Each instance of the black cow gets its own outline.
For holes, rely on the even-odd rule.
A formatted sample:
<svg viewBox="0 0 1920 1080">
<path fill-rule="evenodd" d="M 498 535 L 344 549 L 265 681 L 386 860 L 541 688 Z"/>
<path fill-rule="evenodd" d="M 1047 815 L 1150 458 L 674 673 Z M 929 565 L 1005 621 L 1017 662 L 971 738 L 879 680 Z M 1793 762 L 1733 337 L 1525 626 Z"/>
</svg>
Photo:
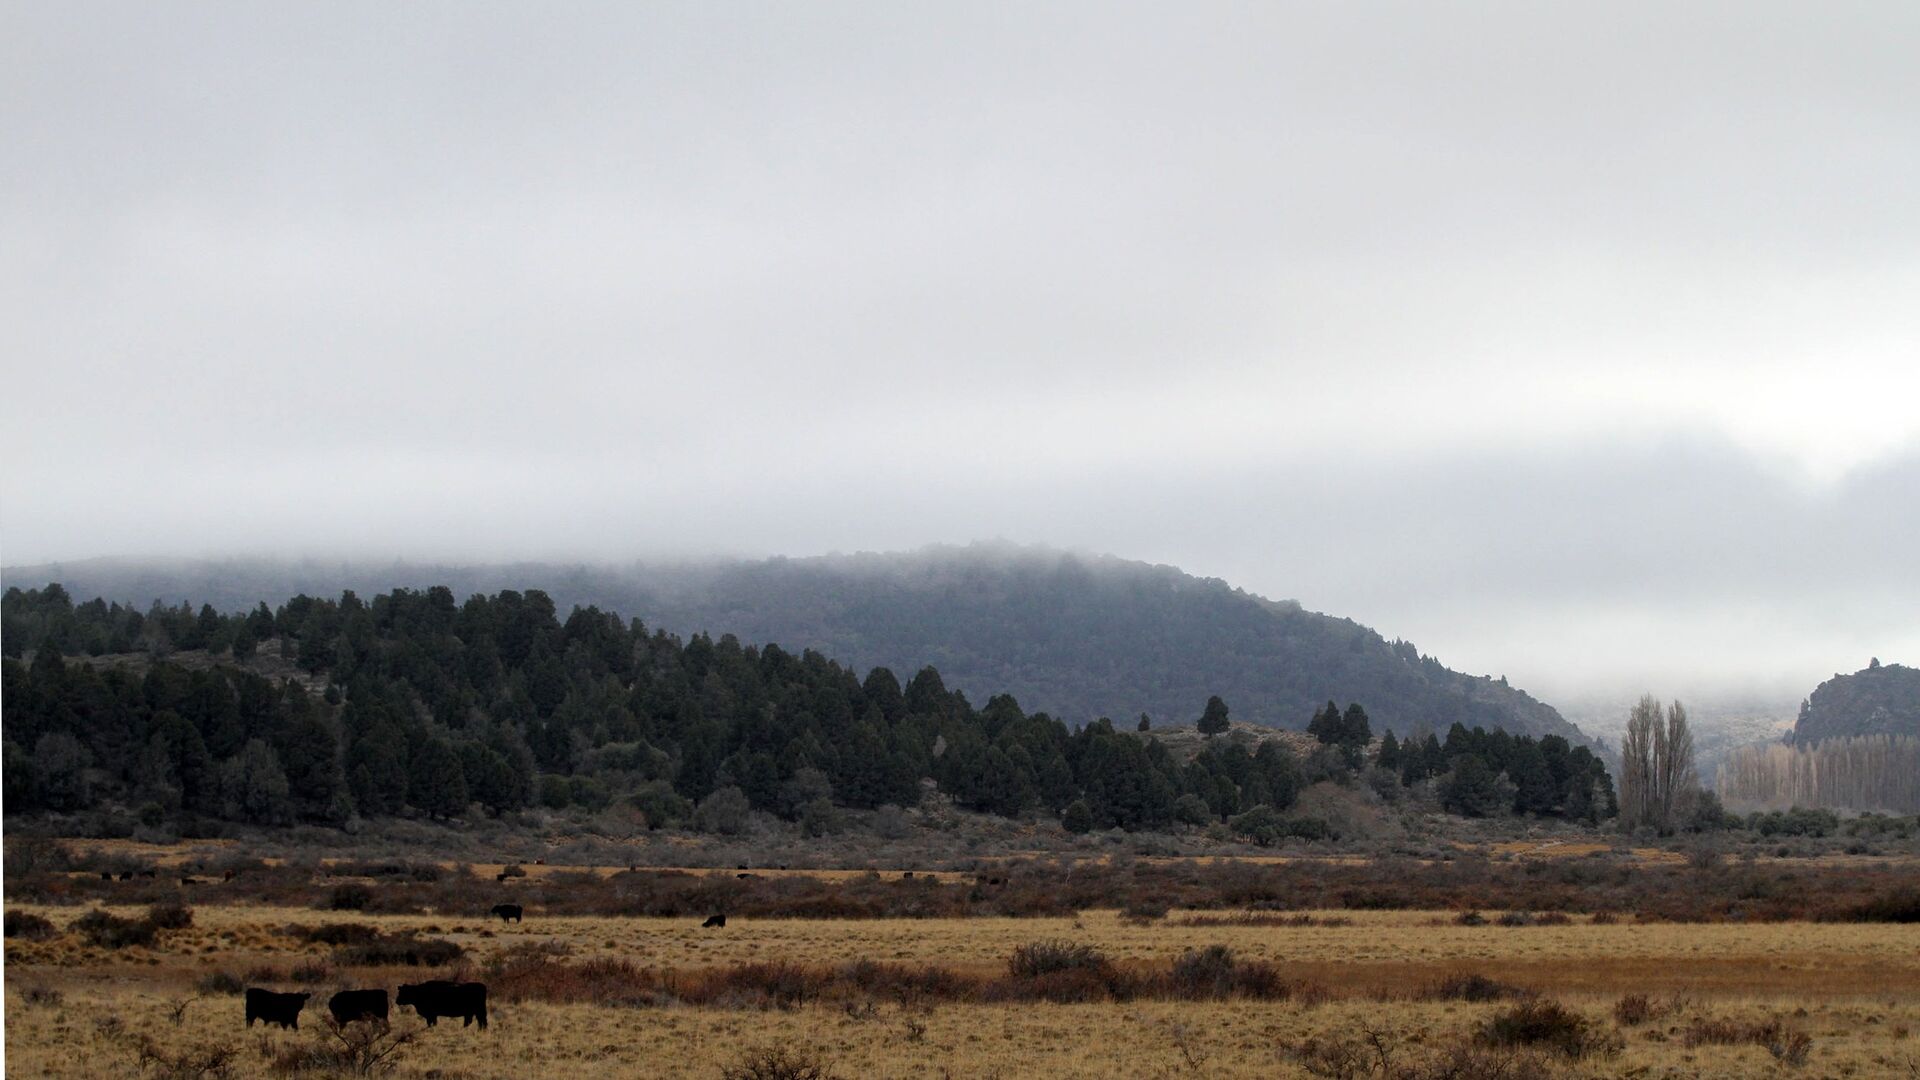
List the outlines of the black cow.
<svg viewBox="0 0 1920 1080">
<path fill-rule="evenodd" d="M 334 994 L 327 1005 L 336 1022 L 343 1025 L 352 1022 L 367 1019 L 378 1019 L 383 1026 L 388 1024 L 389 1010 L 389 996 L 386 989 L 374 989 L 346 990 Z"/>
<path fill-rule="evenodd" d="M 198 880 L 190 876 L 182 876 L 179 880 L 180 885 L 185 886 L 193 886 L 199 884 Z"/>
<path fill-rule="evenodd" d="M 131 881 L 135 874 L 131 871 L 122 871 L 118 876 L 118 880 L 123 881 Z"/>
<path fill-rule="evenodd" d="M 518 922 L 522 921 L 523 915 L 523 905 L 502 903 L 495 906 L 491 909 L 491 914 L 500 917 L 503 922 L 509 921 Z"/>
<path fill-rule="evenodd" d="M 441 980 L 434 980 L 419 984 L 402 984 L 394 1001 L 399 1006 L 412 1006 L 431 1028 L 441 1016 L 459 1016 L 463 1018 L 463 1027 L 476 1022 L 484 1030 L 488 1025 L 485 985 L 477 982 L 457 983 Z"/>
<path fill-rule="evenodd" d="M 151 879 L 157 877 L 157 869 L 143 869 L 138 872 L 139 876 Z"/>
<path fill-rule="evenodd" d="M 759 875 L 748 872 L 736 873 L 736 878 L 740 880 L 754 880 L 758 879 Z"/>
<path fill-rule="evenodd" d="M 102 871 L 99 875 L 101 880 L 109 882 L 113 881 L 115 879 L 111 871 Z"/>
<path fill-rule="evenodd" d="M 726 925 L 726 916 L 723 914 L 715 914 L 708 917 L 702 924 L 702 928 L 724 928 Z"/>
<path fill-rule="evenodd" d="M 246 988 L 245 993 L 245 1011 L 246 1025 L 250 1027 L 257 1020 L 298 1030 L 298 1016 L 311 994 L 307 993 L 281 993 L 258 988 Z"/>
<path fill-rule="evenodd" d="M 510 875 L 503 871 L 496 875 L 496 881 L 500 883 L 504 883 L 509 880 L 512 875 Z"/>
</svg>

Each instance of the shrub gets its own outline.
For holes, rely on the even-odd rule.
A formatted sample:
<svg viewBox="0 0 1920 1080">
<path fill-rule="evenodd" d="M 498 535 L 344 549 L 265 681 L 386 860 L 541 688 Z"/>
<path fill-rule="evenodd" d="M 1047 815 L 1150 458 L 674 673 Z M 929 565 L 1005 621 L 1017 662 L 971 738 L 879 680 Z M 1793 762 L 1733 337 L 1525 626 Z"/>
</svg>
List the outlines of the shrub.
<svg viewBox="0 0 1920 1080">
<path fill-rule="evenodd" d="M 241 993 L 246 986 L 239 977 L 227 971 L 216 971 L 208 974 L 196 982 L 196 989 L 203 994 L 232 995 Z"/>
<path fill-rule="evenodd" d="M 330 910 L 364 910 L 373 902 L 373 891 L 363 884 L 348 883 L 335 886 L 329 895 L 328 906 Z"/>
<path fill-rule="evenodd" d="M 338 948 L 335 953 L 336 963 L 352 966 L 445 966 L 461 958 L 466 951 L 457 943 L 437 938 L 422 938 L 410 931 L 396 934 L 381 934 L 370 940 Z"/>
<path fill-rule="evenodd" d="M 1714 1018 L 1699 1018 L 1693 1021 L 1683 1035 L 1684 1044 L 1690 1048 L 1702 1045 L 1736 1045 L 1749 1043 L 1761 1046 L 1782 1063 L 1796 1068 L 1805 1063 L 1810 1053 L 1812 1039 L 1805 1032 L 1791 1028 L 1778 1015 L 1758 1022 L 1745 1022 Z"/>
<path fill-rule="evenodd" d="M 1171 976 L 1172 985 L 1177 996 L 1187 999 L 1215 999 L 1228 997 L 1234 986 L 1235 960 L 1232 950 L 1224 945 L 1212 945 L 1200 950 L 1189 950 L 1174 961 Z"/>
<path fill-rule="evenodd" d="M 1622 1026 L 1634 1027 L 1659 1017 L 1659 1008 L 1647 994 L 1629 994 L 1621 997 L 1614 1006 L 1614 1016 Z"/>
<path fill-rule="evenodd" d="M 21 992 L 23 1001 L 29 1005 L 54 1008 L 64 1004 L 64 994 L 59 990 L 43 986 L 36 985 L 27 987 Z"/>
<path fill-rule="evenodd" d="M 311 927 L 295 925 L 288 928 L 287 932 L 307 942 L 335 946 L 367 943 L 379 937 L 381 932 L 372 925 L 361 923 L 334 923 Z"/>
<path fill-rule="evenodd" d="M 1530 912 L 1520 911 L 1509 911 L 1501 914 L 1497 920 L 1497 924 L 1503 927 L 1527 927 L 1535 925 L 1535 918 Z"/>
<path fill-rule="evenodd" d="M 1009 973 L 1015 978 L 1034 978 L 1058 972 L 1081 970 L 1103 971 L 1110 965 L 1106 957 L 1093 946 L 1065 941 L 1054 940 L 1031 943 L 1017 948 L 1009 958 Z"/>
<path fill-rule="evenodd" d="M 808 1052 L 784 1047 L 764 1047 L 744 1052 L 733 1064 L 721 1068 L 722 1080 L 834 1080 L 834 1076 L 825 1065 Z"/>
<path fill-rule="evenodd" d="M 1506 984 L 1476 973 L 1464 973 L 1449 976 L 1422 988 L 1417 995 L 1422 1000 L 1453 1000 L 1471 1002 L 1486 1002 L 1527 997 L 1529 992 L 1519 987 Z"/>
<path fill-rule="evenodd" d="M 147 913 L 146 920 L 159 930 L 175 930 L 192 926 L 193 916 L 192 908 L 177 902 L 160 902 L 150 906 Z"/>
<path fill-rule="evenodd" d="M 1920 889 L 1909 886 L 1891 891 L 1856 906 L 1849 913 L 1851 921 L 1869 922 L 1900 923 L 1904 924 L 1920 922 Z"/>
<path fill-rule="evenodd" d="M 114 916 L 102 909 L 95 909 L 75 920 L 71 928 L 82 935 L 90 945 L 114 949 L 135 946 L 150 946 L 156 938 L 157 928 L 146 920 L 126 919 Z"/>
<path fill-rule="evenodd" d="M 1465 927 L 1479 927 L 1487 924 L 1487 919 L 1477 911 L 1469 911 L 1461 913 L 1454 921 L 1457 925 Z"/>
<path fill-rule="evenodd" d="M 1615 1053 L 1621 1048 L 1617 1041 L 1600 1031 L 1584 1016 L 1551 999 L 1534 999 L 1523 1002 L 1492 1017 L 1480 1030 L 1478 1037 L 1481 1044 L 1496 1047 L 1537 1047 L 1551 1050 L 1570 1059 Z"/>
<path fill-rule="evenodd" d="M 55 926 L 48 918 L 32 913 L 9 908 L 4 914 L 4 936 L 8 938 L 20 938 L 28 940 L 44 940 L 58 934 Z"/>
</svg>

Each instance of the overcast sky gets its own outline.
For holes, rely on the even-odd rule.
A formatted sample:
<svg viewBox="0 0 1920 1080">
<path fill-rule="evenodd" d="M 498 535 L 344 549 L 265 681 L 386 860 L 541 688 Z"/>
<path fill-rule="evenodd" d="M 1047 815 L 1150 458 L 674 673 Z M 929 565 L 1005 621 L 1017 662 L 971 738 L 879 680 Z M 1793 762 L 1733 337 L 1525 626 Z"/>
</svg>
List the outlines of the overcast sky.
<svg viewBox="0 0 1920 1080">
<path fill-rule="evenodd" d="M 1502 674 L 1541 694 L 1809 685 L 1870 657 L 1920 664 L 1920 12 L 1914 3 L 1661 3 L 1638 4 L 860 5 L 0 4 L 0 557 L 12 565 L 92 555 L 278 553 L 449 558 L 803 554 L 1005 536 L 1161 561 L 1372 624 L 1470 670 Z"/>
</svg>

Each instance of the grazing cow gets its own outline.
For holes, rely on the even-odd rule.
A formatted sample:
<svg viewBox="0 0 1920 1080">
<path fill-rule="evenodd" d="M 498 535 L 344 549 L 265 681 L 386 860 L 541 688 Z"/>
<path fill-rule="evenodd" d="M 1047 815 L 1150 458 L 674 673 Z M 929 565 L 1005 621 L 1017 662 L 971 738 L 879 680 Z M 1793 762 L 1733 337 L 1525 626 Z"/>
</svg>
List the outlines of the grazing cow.
<svg viewBox="0 0 1920 1080">
<path fill-rule="evenodd" d="M 102 881 L 110 882 L 114 880 L 114 875 L 109 871 L 102 871 L 99 876 Z"/>
<path fill-rule="evenodd" d="M 488 1018 L 486 1002 L 487 990 L 484 984 L 475 982 L 457 983 L 441 980 L 434 980 L 419 984 L 402 984 L 394 1000 L 397 1005 L 412 1006 L 430 1027 L 435 1026 L 439 1017 L 462 1016 L 464 1028 L 476 1022 L 481 1029 L 488 1028 Z"/>
<path fill-rule="evenodd" d="M 502 903 L 494 906 L 491 910 L 491 914 L 500 917 L 503 922 L 511 921 L 516 922 L 522 921 L 523 915 L 523 905 Z"/>
<path fill-rule="evenodd" d="M 378 1019 L 383 1026 L 388 1024 L 389 1012 L 389 996 L 386 989 L 369 989 L 347 990 L 334 994 L 329 1000 L 328 1007 L 335 1021 L 343 1025 L 351 1022 L 368 1019 Z"/>
<path fill-rule="evenodd" d="M 748 864 L 738 864 L 737 869 L 743 871 L 749 869 Z"/>
<path fill-rule="evenodd" d="M 702 924 L 702 928 L 724 928 L 726 925 L 727 917 L 723 914 L 715 914 L 708 917 Z"/>
<path fill-rule="evenodd" d="M 131 881 L 135 874 L 131 871 L 122 871 L 117 878 L 121 881 Z"/>
<path fill-rule="evenodd" d="M 246 1025 L 250 1028 L 256 1020 L 297 1030 L 299 1014 L 311 993 L 281 993 L 259 988 L 246 988 L 245 993 L 245 1013 Z"/>
<path fill-rule="evenodd" d="M 509 880 L 511 876 L 503 871 L 496 875 L 496 881 L 500 883 L 504 883 Z"/>
<path fill-rule="evenodd" d="M 740 880 L 754 880 L 758 879 L 758 875 L 748 872 L 736 873 L 736 878 Z"/>
<path fill-rule="evenodd" d="M 199 884 L 198 880 L 190 876 L 183 876 L 178 880 L 182 886 L 191 886 Z"/>
<path fill-rule="evenodd" d="M 905 871 L 902 876 L 902 880 L 910 880 L 915 877 L 915 873 L 912 871 Z"/>
</svg>

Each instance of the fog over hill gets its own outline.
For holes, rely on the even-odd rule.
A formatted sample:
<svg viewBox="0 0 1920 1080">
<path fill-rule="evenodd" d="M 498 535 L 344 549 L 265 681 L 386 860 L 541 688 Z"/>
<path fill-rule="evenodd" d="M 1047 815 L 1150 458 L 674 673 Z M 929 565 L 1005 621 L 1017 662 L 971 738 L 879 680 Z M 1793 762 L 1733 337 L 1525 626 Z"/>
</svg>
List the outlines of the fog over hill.
<svg viewBox="0 0 1920 1080">
<path fill-rule="evenodd" d="M 327 595 L 446 584 L 460 596 L 503 589 L 545 589 L 561 607 L 596 605 L 677 633 L 731 633 L 746 641 L 814 649 L 857 667 L 886 666 L 904 674 L 930 664 L 976 701 L 1008 691 L 1028 710 L 1047 711 L 1075 725 L 1103 714 L 1125 723 L 1144 711 L 1162 723 L 1195 718 L 1211 693 L 1225 697 L 1238 720 L 1298 729 L 1328 699 L 1363 703 L 1378 729 L 1443 731 L 1453 722 L 1589 741 L 1554 709 L 1498 678 L 1467 676 L 1349 619 L 1308 611 L 1293 601 L 1274 601 L 1170 567 L 1036 547 L 980 544 L 896 553 L 690 563 L 446 565 L 263 560 L 97 560 L 7 568 L 5 584 L 29 587 L 59 580 L 77 600 L 100 596 L 135 605 L 205 603 L 229 611 L 279 603 L 296 594 Z"/>
</svg>

